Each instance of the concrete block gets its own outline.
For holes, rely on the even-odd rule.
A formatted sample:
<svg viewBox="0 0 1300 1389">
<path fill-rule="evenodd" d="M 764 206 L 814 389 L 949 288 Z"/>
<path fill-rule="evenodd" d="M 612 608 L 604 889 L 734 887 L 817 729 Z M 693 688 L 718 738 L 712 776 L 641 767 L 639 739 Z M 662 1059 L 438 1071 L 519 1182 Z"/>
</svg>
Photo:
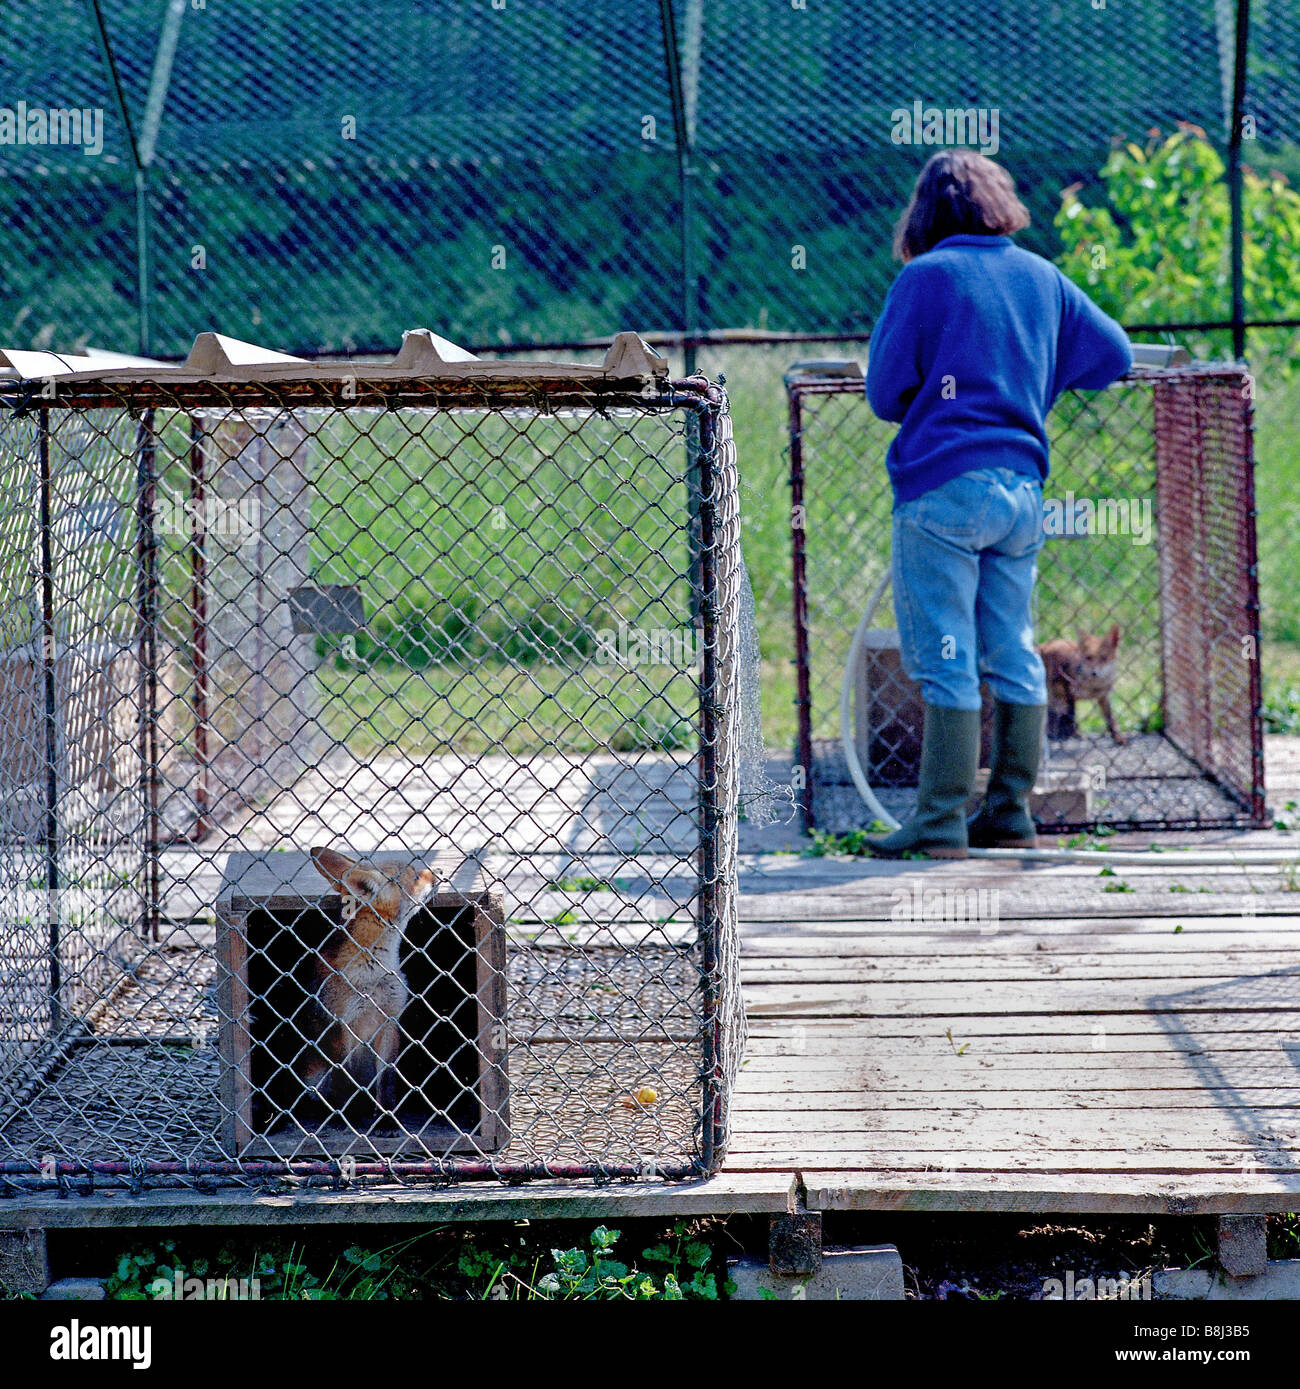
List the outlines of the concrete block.
<svg viewBox="0 0 1300 1389">
<path fill-rule="evenodd" d="M 815 1274 L 821 1265 L 823 1232 L 821 1211 L 799 1211 L 771 1218 L 769 1226 L 769 1267 L 773 1274 L 783 1276 L 805 1276 Z"/>
<path fill-rule="evenodd" d="M 824 1250 L 820 1269 L 811 1275 L 773 1275 L 766 1260 L 748 1257 L 729 1261 L 728 1273 L 735 1285 L 733 1300 L 760 1300 L 770 1293 L 778 1300 L 904 1300 L 904 1288 L 902 1262 L 897 1249 L 888 1245 Z"/>
<path fill-rule="evenodd" d="M 1056 769 L 1043 766 L 1028 799 L 1029 811 L 1042 830 L 1048 831 L 1053 824 L 1075 823 L 1092 819 L 1092 782 L 1087 772 L 1079 769 Z M 971 815 L 977 811 L 982 801 L 989 777 L 988 769 L 978 771 L 974 789 L 967 803 L 967 810 Z"/>
<path fill-rule="evenodd" d="M 54 1281 L 41 1295 L 41 1300 L 82 1300 L 89 1301 L 106 1299 L 105 1280 L 89 1277 L 69 1277 Z"/>
<path fill-rule="evenodd" d="M 1266 1217 L 1261 1214 L 1251 1215 L 1221 1215 L 1217 1222 L 1218 1258 L 1223 1272 L 1234 1277 L 1254 1276 L 1264 1273 L 1267 1264 L 1266 1245 Z"/>
<path fill-rule="evenodd" d="M 1153 1291 L 1157 1297 L 1185 1300 L 1234 1301 L 1300 1300 L 1300 1259 L 1269 1262 L 1263 1273 L 1254 1276 L 1236 1277 L 1204 1269 L 1188 1270 L 1173 1269 L 1157 1270 L 1153 1276 Z"/>
<path fill-rule="evenodd" d="M 18 1230 L 0 1230 L 0 1288 L 10 1294 L 31 1293 L 40 1295 L 49 1284 L 49 1270 L 45 1231 L 41 1229 Z"/>
</svg>

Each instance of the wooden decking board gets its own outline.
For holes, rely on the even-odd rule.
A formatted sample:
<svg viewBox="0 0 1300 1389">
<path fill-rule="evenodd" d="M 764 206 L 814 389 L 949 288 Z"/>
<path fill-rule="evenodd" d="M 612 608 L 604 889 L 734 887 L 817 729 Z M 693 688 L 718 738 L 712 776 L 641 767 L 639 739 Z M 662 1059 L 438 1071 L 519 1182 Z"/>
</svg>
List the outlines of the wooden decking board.
<svg viewBox="0 0 1300 1389">
<path fill-rule="evenodd" d="M 841 1171 L 804 1172 L 808 1208 L 825 1211 L 1042 1214 L 1051 1216 L 1104 1214 L 1114 1216 L 1133 1214 L 1194 1215 L 1294 1211 L 1300 1204 L 1300 1173 L 1290 1173 L 1222 1176 L 1204 1172 L 1185 1179 L 1159 1174 L 1057 1173 L 1050 1188 L 1038 1176 L 1007 1172 L 986 1172 L 974 1177 L 962 1174 L 912 1173 L 881 1170 L 864 1180 L 864 1174 Z"/>
<path fill-rule="evenodd" d="M 1040 1015 L 963 1015 L 957 1008 L 947 1015 L 922 1017 L 894 1016 L 875 1019 L 871 1037 L 905 1040 L 946 1040 L 945 1032 L 952 1029 L 956 1045 L 987 1042 L 992 1046 L 1002 1039 L 1031 1040 L 1044 1051 L 1052 1051 L 1055 1038 L 1069 1038 L 1074 1049 L 1095 1045 L 1085 1039 L 1096 1038 L 1095 1048 L 1101 1052 L 1115 1046 L 1119 1037 L 1156 1038 L 1171 1035 L 1168 1019 L 1141 1012 L 1054 1016 L 1049 1030 Z M 1208 1012 L 1197 1014 L 1196 1039 L 1218 1033 L 1248 1034 L 1279 1033 L 1285 1039 L 1300 1036 L 1300 1014 L 1291 1009 L 1270 1013 Z M 796 1054 L 804 1036 L 813 1036 L 820 1025 L 832 1022 L 841 1035 L 861 1020 L 851 1015 L 820 1018 L 775 1012 L 751 1019 L 751 1027 L 765 1026 L 770 1036 L 779 1023 L 787 1022 L 804 1030 L 792 1035 L 791 1051 Z M 1172 1033 L 1174 1042 L 1193 1036 L 1185 1031 Z"/>
<path fill-rule="evenodd" d="M 873 964 L 906 970 L 910 964 L 942 969 L 944 960 L 971 965 L 991 965 L 1008 958 L 1017 965 L 1027 957 L 1045 957 L 1057 964 L 1075 964 L 1082 960 L 1113 960 L 1123 964 L 1157 961 L 1168 972 L 1172 956 L 1186 961 L 1234 959 L 1248 964 L 1273 954 L 1293 960 L 1300 933 L 1262 932 L 1169 932 L 1159 936 L 1129 935 L 1098 936 L 1086 944 L 1077 938 L 1004 931 L 984 936 L 916 936 L 902 939 L 886 936 L 848 940 L 798 940 L 786 950 L 780 940 L 747 940 L 741 972 L 762 972 L 770 961 L 788 960 L 801 965 L 823 960 Z"/>
<path fill-rule="evenodd" d="M 1185 1097 L 1210 1096 L 1215 1104 L 1227 1105 L 1234 1094 L 1269 1091 L 1284 1097 L 1279 1103 L 1294 1104 L 1300 1097 L 1300 1084 L 1280 1071 L 1264 1072 L 1226 1067 L 1218 1077 L 1202 1077 L 1155 1068 L 1129 1070 L 1120 1074 L 1102 1074 L 1084 1069 L 1047 1077 L 1043 1071 L 1013 1071 L 987 1077 L 984 1085 L 975 1084 L 970 1077 L 955 1078 L 951 1084 L 926 1087 L 886 1066 L 854 1068 L 845 1064 L 838 1078 L 832 1069 L 819 1069 L 775 1079 L 758 1074 L 737 1089 L 736 1109 L 777 1108 L 793 1109 L 848 1108 L 869 1110 L 876 1105 L 927 1107 L 946 1099 L 949 1103 L 1001 1102 L 1000 1097 L 1026 1097 L 1048 1103 L 1053 1097 L 1068 1095 L 1103 1109 L 1121 1095 L 1161 1094 L 1171 1099 L 1179 1092 Z"/>
<path fill-rule="evenodd" d="M 984 1037 L 978 1049 L 971 1049 L 970 1036 L 956 1046 L 970 1063 L 1035 1066 L 1049 1062 L 1054 1066 L 1115 1067 L 1117 1055 L 1123 1054 L 1123 1064 L 1147 1065 L 1167 1062 L 1171 1065 L 1190 1057 L 1242 1054 L 1278 1064 L 1296 1065 L 1290 1027 L 1263 1035 L 1264 1029 L 1208 1034 L 1199 1032 L 1194 1038 L 1166 1038 L 1157 1034 L 1107 1034 L 1104 1046 L 1091 1051 L 1078 1037 L 1004 1036 Z M 786 1069 L 795 1075 L 816 1064 L 834 1068 L 866 1056 L 860 1038 L 818 1034 L 811 1031 L 799 1039 L 751 1033 L 744 1069 L 762 1061 L 761 1072 L 775 1075 Z M 948 1062 L 954 1052 L 944 1035 L 915 1035 L 908 1037 L 879 1038 L 868 1055 L 881 1064 L 912 1060 L 930 1067 Z"/>
<path fill-rule="evenodd" d="M 818 1017 L 893 1015 L 920 1017 L 957 1013 L 965 1016 L 1137 1012 L 1152 1015 L 1159 1013 L 1295 1011 L 1290 1005 L 1300 987 L 1300 972 L 1290 970 L 1243 977 L 1187 982 L 1177 979 L 1063 979 L 905 983 L 833 981 L 823 984 L 755 984 L 747 990 L 754 1016 L 808 1012 Z"/>
<path fill-rule="evenodd" d="M 968 960 L 947 965 L 918 963 L 914 958 L 871 961 L 865 959 L 775 963 L 742 969 L 742 982 L 751 986 L 859 983 L 917 989 L 936 983 L 1018 983 L 1032 980 L 1074 982 L 1086 980 L 1134 983 L 1148 982 L 1166 989 L 1170 973 L 1169 962 L 1145 956 L 1135 961 L 1091 955 L 1075 958 L 1050 957 L 1043 954 L 1027 953 L 1021 956 L 986 960 Z M 1234 953 L 1191 960 L 1179 958 L 1177 972 L 1182 983 L 1194 978 L 1199 985 L 1234 980 L 1247 970 L 1258 977 L 1295 972 L 1294 955 L 1273 951 L 1250 957 Z"/>
<path fill-rule="evenodd" d="M 955 1146 L 938 1134 L 930 1145 L 874 1141 L 877 1135 L 862 1135 L 854 1146 L 819 1141 L 817 1136 L 775 1134 L 731 1150 L 727 1165 L 729 1172 L 802 1171 L 808 1168 L 850 1170 L 1015 1171 L 1040 1173 L 1050 1181 L 1051 1174 L 1065 1170 L 1083 1174 L 1094 1172 L 1231 1173 L 1244 1170 L 1300 1173 L 1300 1159 L 1282 1147 L 1230 1141 L 1139 1150 L 1123 1142 L 1107 1142 L 1099 1136 L 1072 1144 L 1062 1139 L 1056 1143 L 1026 1142 L 1012 1150 L 1003 1145 L 978 1147 Z"/>
<path fill-rule="evenodd" d="M 1056 1064 L 1046 1065 L 1042 1053 L 956 1058 L 936 1052 L 921 1056 L 873 1051 L 867 1056 L 861 1052 L 832 1055 L 813 1053 L 771 1055 L 758 1066 L 753 1060 L 741 1071 L 741 1090 L 763 1088 L 776 1082 L 788 1088 L 838 1074 L 847 1079 L 869 1069 L 878 1078 L 926 1089 L 968 1088 L 983 1083 L 1011 1088 L 1051 1088 L 1047 1083 L 1107 1071 L 1114 1085 L 1124 1076 L 1186 1078 L 1189 1084 L 1204 1082 L 1197 1076 L 1207 1053 L 1193 1050 L 1176 1057 L 1156 1052 L 1126 1052 L 1058 1055 L 1050 1059 Z M 1241 1048 L 1237 1052 L 1213 1052 L 1213 1064 L 1226 1074 L 1268 1077 L 1271 1084 L 1300 1086 L 1300 1072 L 1294 1055 Z"/>
<path fill-rule="evenodd" d="M 1123 995 L 1118 984 L 1114 992 L 1099 987 L 1090 991 L 1082 990 L 1050 1000 L 1037 998 L 1031 989 L 1022 989 L 1015 995 L 989 996 L 981 1007 L 976 1000 L 964 1014 L 952 990 L 916 1000 L 914 1004 L 876 994 L 866 999 L 852 998 L 843 988 L 822 1003 L 810 999 L 807 990 L 794 990 L 785 1000 L 759 999 L 754 1004 L 756 1016 L 784 1016 L 796 1022 L 819 1006 L 822 1016 L 869 1020 L 892 1017 L 946 1021 L 962 1015 L 977 1019 L 1003 1016 L 1053 1018 L 1064 1008 L 1095 1021 L 1109 1017 L 1128 1015 L 1179 1017 L 1189 1019 L 1222 1006 L 1222 1001 L 1208 1001 L 1202 1006 L 1193 1001 L 1165 1002 L 1134 992 Z M 1237 1012 L 1263 1016 L 1279 1009 L 1265 1001 L 1252 1006 L 1243 1002 Z"/>
<path fill-rule="evenodd" d="M 999 863 L 916 865 L 799 864 L 771 872 L 741 898 L 742 980 L 750 1021 L 750 1042 L 736 1090 L 729 1172 L 790 1167 L 816 1172 L 808 1203 L 846 1209 L 1300 1209 L 1300 897 L 1269 869 L 1193 869 L 1160 854 L 1149 867 L 1118 868 L 1113 878 L 1072 867 L 1006 869 Z M 938 908 L 985 907 L 986 921 L 936 920 L 924 894 L 938 888 Z M 1128 882 L 1131 893 L 1104 890 Z"/>
<path fill-rule="evenodd" d="M 1300 945 L 1300 930 L 1271 928 L 1254 922 L 1214 923 L 1212 929 L 1179 921 L 1160 930 L 1077 926 L 1073 932 L 1062 932 L 1056 923 L 999 923 L 987 930 L 969 927 L 960 932 L 936 926 L 925 932 L 893 931 L 876 922 L 869 929 L 837 937 L 747 937 L 742 967 L 760 969 L 786 963 L 798 965 L 820 961 L 875 963 L 883 959 L 916 960 L 932 963 L 972 960 L 993 961 L 1006 956 L 1049 954 L 1067 957 L 1129 954 L 1167 959 L 1175 951 L 1181 956 L 1234 954 L 1291 953 Z"/>
<path fill-rule="evenodd" d="M 582 1218 L 778 1212 L 786 1207 L 794 1173 L 801 1172 L 814 1209 L 1176 1213 L 1300 1210 L 1300 892 L 1283 890 L 1284 876 L 1263 868 L 1199 869 L 1163 854 L 1105 879 L 1091 865 L 897 864 L 825 859 L 746 859 L 741 866 L 742 985 L 749 1013 L 749 1044 L 735 1089 L 731 1151 L 718 1177 L 689 1183 L 466 1183 L 446 1189 L 333 1192 L 119 1192 L 68 1201 L 36 1195 L 0 1202 L 0 1225 L 214 1224 Z M 996 918 L 980 922 L 926 920 L 926 892 L 996 892 Z M 581 896 L 583 919 L 610 921 L 607 938 L 632 944 L 654 936 L 652 927 L 619 915 L 614 893 Z M 1201 847 L 1282 843 L 1280 836 L 1244 835 Z M 677 901 L 673 929 L 685 940 L 690 916 Z M 675 906 L 674 888 L 646 894 L 647 903 Z M 1147 843 L 1140 835 L 1115 841 L 1118 848 Z M 574 895 L 555 892 L 557 911 Z"/>
<path fill-rule="evenodd" d="M 821 918 L 805 914 L 766 921 L 741 921 L 745 933 L 752 940 L 804 939 L 812 931 L 846 940 L 870 940 L 885 935 L 900 937 L 941 935 L 950 940 L 995 938 L 999 936 L 1073 936 L 1091 932 L 1099 936 L 1172 936 L 1211 929 L 1212 921 L 1223 930 L 1225 922 L 1236 922 L 1229 929 L 1250 933 L 1272 931 L 1293 937 L 1299 930 L 1273 903 L 1261 904 L 1257 913 L 1241 913 L 1219 901 L 1211 907 L 1201 902 L 1199 911 L 1159 911 L 1158 905 L 1138 916 L 1132 910 L 1108 911 L 1104 902 L 1095 913 L 1081 914 L 1077 905 L 1068 911 L 1037 911 L 1020 916 L 1002 908 L 994 926 L 970 921 L 891 921 L 887 913 L 872 918 L 846 903 L 836 916 L 836 904 L 829 904 Z"/>
<path fill-rule="evenodd" d="M 1293 1108 L 1254 1108 L 1244 1113 L 1182 1111 L 1175 1120 L 1171 1111 L 1083 1110 L 1027 1112 L 1011 1119 L 1005 1112 L 939 1105 L 920 1111 L 863 1110 L 851 1121 L 825 1110 L 803 1115 L 786 1109 L 754 1113 L 733 1141 L 733 1152 L 769 1151 L 788 1144 L 792 1135 L 823 1151 L 834 1152 L 864 1149 L 947 1152 L 956 1145 L 1021 1154 L 1031 1150 L 1046 1152 L 1097 1146 L 1119 1148 L 1136 1154 L 1262 1147 L 1288 1155 L 1288 1164 L 1300 1168 L 1300 1117 Z M 1150 1121 L 1158 1113 L 1162 1122 L 1158 1131 Z"/>
<path fill-rule="evenodd" d="M 1160 890 L 1106 890 L 1106 883 L 1127 881 L 1118 877 L 1114 880 L 1065 885 L 1044 894 L 1031 894 L 1002 887 L 997 909 L 1002 920 L 1058 920 L 1076 925 L 1117 918 L 1135 921 L 1212 916 L 1230 918 L 1246 915 L 1283 917 L 1296 910 L 1296 893 L 1278 890 L 1265 881 L 1207 892 L 1171 890 L 1172 884 Z M 897 914 L 904 910 L 919 916 L 925 909 L 924 898 L 919 908 L 887 891 L 771 893 L 741 903 L 740 920 L 760 931 L 785 925 L 804 927 L 813 924 L 828 932 L 858 923 L 887 922 L 902 926 L 910 923 Z M 997 882 L 981 881 L 976 884 L 952 880 L 948 887 L 975 886 L 992 891 Z M 924 920 L 910 924 L 924 930 Z"/>
<path fill-rule="evenodd" d="M 47 1195 L 20 1196 L 0 1203 L 0 1228 L 48 1228 L 340 1224 L 363 1223 L 428 1223 L 530 1219 L 608 1220 L 611 1216 L 673 1219 L 681 1216 L 777 1213 L 787 1208 L 791 1183 L 789 1172 L 740 1172 L 687 1182 L 636 1181 L 596 1185 L 589 1181 L 532 1182 L 514 1186 L 496 1182 L 466 1182 L 452 1187 L 297 1192 L 280 1194 L 238 1189 L 199 1193 L 183 1190 L 103 1193 L 66 1199 Z"/>
<path fill-rule="evenodd" d="M 820 1069 L 801 1074 L 794 1086 L 767 1087 L 762 1076 L 747 1077 L 737 1092 L 737 1107 L 768 1107 L 778 1109 L 813 1109 L 819 1101 L 829 1108 L 892 1109 L 898 1103 L 921 1107 L 1015 1096 L 1033 1098 L 1061 1094 L 1085 1096 L 1101 1110 L 1123 1093 L 1226 1096 L 1245 1089 L 1275 1092 L 1287 1097 L 1278 1103 L 1293 1104 L 1300 1095 L 1300 1079 L 1292 1069 L 1289 1077 L 1279 1067 L 1266 1072 L 1253 1068 L 1216 1067 L 1223 1073 L 1218 1077 L 1199 1075 L 1189 1068 L 1177 1071 L 1152 1067 L 1101 1073 L 1084 1068 L 1052 1070 L 991 1070 L 987 1073 L 927 1078 L 873 1061 L 842 1066 L 839 1089 L 833 1088 L 834 1072 Z M 799 1090 L 799 1083 L 807 1081 L 807 1089 Z"/>
<path fill-rule="evenodd" d="M 1300 1117 L 1300 1087 L 1245 1084 L 1113 1087 L 1102 1090 L 1086 1086 L 1050 1088 L 995 1089 L 959 1088 L 945 1091 L 926 1091 L 884 1083 L 856 1089 L 811 1091 L 796 1093 L 763 1091 L 742 1093 L 737 1099 L 734 1112 L 745 1115 L 746 1131 L 757 1131 L 777 1118 L 795 1116 L 800 1127 L 815 1122 L 825 1129 L 839 1131 L 849 1127 L 872 1132 L 882 1111 L 897 1123 L 899 1114 L 909 1114 L 908 1125 L 919 1122 L 914 1115 L 939 1116 L 1013 1111 L 1049 1111 L 1063 1109 L 1106 1117 L 1119 1110 L 1141 1111 L 1143 1123 L 1154 1111 L 1194 1109 L 1207 1111 L 1211 1117 L 1226 1116 L 1236 1125 L 1266 1109 L 1272 1114 L 1285 1114 L 1289 1122 Z"/>
</svg>

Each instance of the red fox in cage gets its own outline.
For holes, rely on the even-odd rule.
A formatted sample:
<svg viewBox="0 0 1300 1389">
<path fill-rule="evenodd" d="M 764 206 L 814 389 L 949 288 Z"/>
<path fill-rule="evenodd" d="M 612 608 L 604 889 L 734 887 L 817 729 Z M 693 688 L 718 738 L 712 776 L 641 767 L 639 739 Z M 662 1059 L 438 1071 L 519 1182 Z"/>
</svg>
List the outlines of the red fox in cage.
<svg viewBox="0 0 1300 1389">
<path fill-rule="evenodd" d="M 399 954 L 406 925 L 437 884 L 433 872 L 407 863 L 355 861 L 327 848 L 312 848 L 311 857 L 319 872 L 340 890 L 343 900 L 343 926 L 322 949 L 317 968 L 316 1000 L 322 1012 L 322 1034 L 300 1075 L 307 1092 L 339 1108 L 358 1090 L 370 1092 L 380 1108 L 391 1108 L 391 1081 L 400 1044 L 399 1020 L 410 995 Z"/>
<path fill-rule="evenodd" d="M 1044 663 L 1048 695 L 1047 736 L 1055 741 L 1070 738 L 1077 735 L 1075 708 L 1078 699 L 1096 700 L 1111 736 L 1116 745 L 1125 745 L 1128 738 L 1117 730 L 1110 702 L 1110 695 L 1116 680 L 1116 658 L 1120 637 L 1120 627 L 1116 623 L 1106 636 L 1081 634 L 1077 642 L 1060 638 L 1042 644 L 1037 648 Z"/>
</svg>

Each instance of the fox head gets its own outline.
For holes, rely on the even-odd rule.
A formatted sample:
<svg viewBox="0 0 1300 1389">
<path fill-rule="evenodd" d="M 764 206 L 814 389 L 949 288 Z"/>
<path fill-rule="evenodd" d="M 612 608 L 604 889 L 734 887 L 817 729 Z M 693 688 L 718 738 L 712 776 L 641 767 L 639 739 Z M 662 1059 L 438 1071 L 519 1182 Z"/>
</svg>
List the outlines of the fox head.
<svg viewBox="0 0 1300 1389">
<path fill-rule="evenodd" d="M 1106 635 L 1080 633 L 1078 641 L 1078 657 L 1070 663 L 1069 677 L 1080 692 L 1085 693 L 1092 689 L 1108 689 L 1113 686 L 1115 675 L 1114 666 L 1120 638 L 1120 627 L 1116 623 Z"/>
<path fill-rule="evenodd" d="M 311 858 L 318 871 L 339 890 L 343 898 L 345 924 L 353 935 L 372 935 L 393 927 L 402 928 L 436 887 L 436 876 L 431 870 L 398 860 L 372 862 L 353 860 L 329 848 L 317 847 L 311 850 Z"/>
</svg>

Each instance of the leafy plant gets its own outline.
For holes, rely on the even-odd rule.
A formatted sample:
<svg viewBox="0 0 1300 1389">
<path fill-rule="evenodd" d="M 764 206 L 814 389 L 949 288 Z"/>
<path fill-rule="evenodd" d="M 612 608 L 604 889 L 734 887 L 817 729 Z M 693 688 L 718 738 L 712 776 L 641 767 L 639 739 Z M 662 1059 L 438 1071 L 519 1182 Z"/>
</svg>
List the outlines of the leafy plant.
<svg viewBox="0 0 1300 1389">
<path fill-rule="evenodd" d="M 1300 734 L 1300 688 L 1289 686 L 1285 688 L 1266 691 L 1263 708 L 1263 720 L 1266 731 L 1277 734 L 1292 735 Z"/>
<path fill-rule="evenodd" d="M 675 1227 L 672 1240 L 661 1242 L 644 1250 L 642 1256 L 648 1264 L 661 1266 L 665 1270 L 664 1277 L 673 1276 L 686 1299 L 715 1300 L 719 1297 L 716 1276 L 708 1270 L 713 1258 L 713 1248 L 704 1240 L 686 1235 L 684 1225 L 679 1222 Z"/>
<path fill-rule="evenodd" d="M 889 827 L 876 820 L 865 830 L 853 830 L 840 834 L 814 829 L 811 836 L 811 843 L 804 851 L 804 856 L 817 857 L 836 855 L 863 856 L 869 854 L 868 841 L 871 836 L 889 833 Z"/>
<path fill-rule="evenodd" d="M 1100 171 L 1105 202 L 1085 203 L 1082 183 L 1064 188 L 1054 225 L 1064 247 L 1057 263 L 1107 312 L 1130 321 L 1182 321 L 1223 318 L 1231 301 L 1230 206 L 1223 159 L 1199 127 L 1181 121 L 1172 135 L 1154 131 L 1143 146 L 1133 141 L 1117 143 Z M 1248 166 L 1243 170 L 1244 271 L 1249 314 L 1264 318 L 1294 317 L 1300 309 L 1300 196 L 1279 170 L 1262 173 Z M 1293 335 L 1274 364 L 1288 370 L 1300 365 L 1300 335 Z"/>
<path fill-rule="evenodd" d="M 1268 1217 L 1266 1231 L 1267 1250 L 1268 1258 L 1272 1260 L 1293 1259 L 1300 1255 L 1300 1215 L 1290 1212 Z"/>
<path fill-rule="evenodd" d="M 588 1248 L 552 1249 L 549 1269 L 540 1273 L 541 1258 L 521 1262 L 501 1258 L 494 1263 L 480 1259 L 468 1265 L 462 1254 L 462 1270 L 488 1279 L 482 1297 L 493 1300 L 592 1301 L 648 1301 L 717 1300 L 717 1279 L 707 1268 L 714 1254 L 707 1242 L 687 1235 L 679 1222 L 672 1237 L 643 1251 L 644 1269 L 616 1257 L 616 1247 L 622 1232 L 600 1225 L 591 1233 Z"/>
<path fill-rule="evenodd" d="M 123 1251 L 105 1285 L 109 1298 L 151 1301 L 156 1279 L 172 1285 L 174 1278 L 257 1283 L 251 1295 L 261 1300 L 660 1300 L 718 1300 L 721 1291 L 713 1271 L 714 1247 L 697 1224 L 682 1222 L 654 1232 L 659 1238 L 634 1261 L 618 1254 L 620 1231 L 599 1225 L 583 1244 L 548 1249 L 545 1234 L 521 1222 L 514 1235 L 498 1231 L 486 1240 L 478 1230 L 429 1229 L 380 1248 L 321 1236 L 299 1242 L 233 1236 L 222 1244 L 185 1245 L 170 1238 Z"/>
<path fill-rule="evenodd" d="M 214 1254 L 186 1253 L 171 1239 L 123 1253 L 105 1284 L 108 1297 L 123 1300 L 153 1300 L 155 1282 L 173 1283 L 174 1278 L 246 1282 L 258 1300 L 384 1300 L 423 1296 L 428 1285 L 424 1275 L 411 1269 L 407 1254 L 427 1231 L 378 1250 L 352 1245 L 336 1255 L 311 1261 L 305 1246 L 296 1242 L 274 1241 L 249 1252 L 231 1244 L 221 1246 Z"/>
</svg>

